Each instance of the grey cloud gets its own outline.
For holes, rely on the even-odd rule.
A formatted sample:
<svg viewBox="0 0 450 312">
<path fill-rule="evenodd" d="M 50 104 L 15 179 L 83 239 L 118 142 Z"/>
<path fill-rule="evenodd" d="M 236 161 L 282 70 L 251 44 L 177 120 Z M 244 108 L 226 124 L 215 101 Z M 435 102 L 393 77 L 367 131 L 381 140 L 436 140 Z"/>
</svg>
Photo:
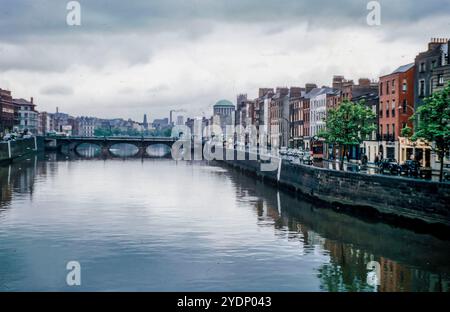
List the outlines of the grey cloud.
<svg viewBox="0 0 450 312">
<path fill-rule="evenodd" d="M 80 1 L 82 9 L 82 26 L 71 28 L 65 24 L 66 12 L 66 1 L 50 0 L 4 0 L 0 9 L 0 36 L 13 40 L 18 37 L 32 34 L 49 35 L 69 31 L 81 33 L 103 32 L 111 33 L 134 31 L 157 32 L 185 30 L 187 34 L 197 36 L 203 32 L 208 31 L 207 27 L 198 27 L 199 21 L 213 21 L 221 23 L 264 23 L 276 21 L 282 21 L 294 23 L 305 22 L 314 27 L 336 28 L 353 24 L 364 25 L 367 13 L 366 6 L 369 0 L 318 0 L 314 1 L 298 0 L 195 0 L 191 1 L 179 0 L 154 0 L 150 1 L 132 0 L 125 1 L 117 0 L 102 0 Z M 380 0 L 382 12 L 383 23 L 407 23 L 437 15 L 445 14 L 450 11 L 450 0 L 430 0 L 421 2 L 406 0 Z M 193 29 L 191 34 L 188 29 Z"/>
<path fill-rule="evenodd" d="M 44 87 L 40 90 L 41 95 L 42 94 L 47 95 L 72 95 L 74 92 L 73 88 L 69 86 L 59 85 L 52 85 Z"/>
</svg>

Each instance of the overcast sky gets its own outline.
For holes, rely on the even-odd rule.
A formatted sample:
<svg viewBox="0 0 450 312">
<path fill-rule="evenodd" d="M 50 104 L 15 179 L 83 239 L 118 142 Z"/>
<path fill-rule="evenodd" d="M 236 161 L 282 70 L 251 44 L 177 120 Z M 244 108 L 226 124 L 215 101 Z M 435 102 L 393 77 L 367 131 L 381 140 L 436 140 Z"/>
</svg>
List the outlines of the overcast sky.
<svg viewBox="0 0 450 312">
<path fill-rule="evenodd" d="M 66 22 L 68 0 L 0 0 L 0 88 L 10 89 L 15 97 L 34 97 L 40 111 L 54 112 L 57 105 L 61 111 L 76 115 L 131 118 L 141 121 L 145 112 L 151 119 L 168 116 L 169 109 L 186 109 L 185 115 L 210 115 L 214 103 L 222 98 L 235 102 L 236 93 L 247 93 L 251 98 L 256 96 L 258 87 L 302 86 L 309 81 L 321 85 L 330 85 L 333 74 L 341 74 L 350 79 L 365 77 L 376 79 L 401 65 L 413 62 L 415 54 L 426 49 L 430 37 L 450 37 L 450 0 L 381 0 L 381 26 L 368 26 L 366 20 L 368 12 L 366 0 L 157 0 L 81 0 L 81 26 L 68 26 Z"/>
</svg>

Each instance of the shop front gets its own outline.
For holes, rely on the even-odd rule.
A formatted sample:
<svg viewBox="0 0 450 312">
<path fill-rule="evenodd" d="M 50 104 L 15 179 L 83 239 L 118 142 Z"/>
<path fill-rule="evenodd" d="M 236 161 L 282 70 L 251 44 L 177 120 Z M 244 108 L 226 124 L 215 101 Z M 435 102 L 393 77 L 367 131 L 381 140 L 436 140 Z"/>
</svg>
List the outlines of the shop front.
<svg viewBox="0 0 450 312">
<path fill-rule="evenodd" d="M 429 168 L 431 167 L 431 146 L 427 142 L 422 140 L 412 141 L 409 138 L 399 137 L 399 162 L 402 163 L 408 160 L 413 159 L 419 161 L 422 167 Z"/>
</svg>

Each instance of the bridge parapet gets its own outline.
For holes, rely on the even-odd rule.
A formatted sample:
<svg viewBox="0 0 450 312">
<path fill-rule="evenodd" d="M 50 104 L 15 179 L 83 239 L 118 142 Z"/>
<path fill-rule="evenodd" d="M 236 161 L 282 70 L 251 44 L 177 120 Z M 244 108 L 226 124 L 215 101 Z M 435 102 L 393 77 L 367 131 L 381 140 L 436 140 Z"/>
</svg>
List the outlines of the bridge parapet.
<svg viewBox="0 0 450 312">
<path fill-rule="evenodd" d="M 167 145 L 170 149 L 179 138 L 169 137 L 93 137 L 71 136 L 47 136 L 45 139 L 47 148 L 61 151 L 63 146 L 68 146 L 70 150 L 76 150 L 77 147 L 82 144 L 93 144 L 98 146 L 102 150 L 102 154 L 110 150 L 112 146 L 119 144 L 128 144 L 136 146 L 139 150 L 138 155 L 143 157 L 147 155 L 146 151 L 149 146 L 158 144 Z"/>
</svg>

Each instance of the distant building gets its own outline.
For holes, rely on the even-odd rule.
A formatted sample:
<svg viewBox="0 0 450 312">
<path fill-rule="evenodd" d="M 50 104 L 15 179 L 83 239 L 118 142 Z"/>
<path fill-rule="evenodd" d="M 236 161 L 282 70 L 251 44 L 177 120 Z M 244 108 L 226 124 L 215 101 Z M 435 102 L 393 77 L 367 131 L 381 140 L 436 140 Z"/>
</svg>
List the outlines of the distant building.
<svg viewBox="0 0 450 312">
<path fill-rule="evenodd" d="M 375 162 L 376 156 L 380 153 L 381 147 L 380 149 L 379 132 L 379 127 L 378 129 L 379 121 L 378 113 L 379 109 L 379 96 L 377 91 L 372 93 L 366 94 L 353 98 L 353 101 L 356 102 L 364 101 L 365 105 L 370 108 L 375 115 L 374 123 L 376 128 L 369 137 L 365 140 L 363 142 L 360 146 L 361 150 L 361 154 L 366 155 L 368 162 Z"/>
<path fill-rule="evenodd" d="M 51 126 L 51 115 L 46 112 L 39 112 L 38 115 L 38 125 L 37 134 L 40 135 L 45 135 L 52 129 Z"/>
<path fill-rule="evenodd" d="M 317 85 L 312 83 L 306 83 L 305 88 L 304 95 L 300 97 L 299 106 L 299 114 L 300 112 L 299 121 L 303 124 L 300 128 L 300 137 L 301 142 L 299 147 L 309 150 L 311 146 L 310 145 L 311 136 L 310 133 L 310 97 L 314 94 L 313 90 L 317 90 Z"/>
<path fill-rule="evenodd" d="M 87 117 L 81 117 L 77 118 L 77 133 L 79 136 L 92 137 L 96 135 L 94 133 L 95 129 L 95 118 Z"/>
<path fill-rule="evenodd" d="M 273 97 L 271 98 L 269 110 L 269 142 L 270 146 L 275 147 L 287 147 L 289 143 L 289 100 L 289 88 L 285 87 L 278 87 Z"/>
<path fill-rule="evenodd" d="M 164 118 L 162 119 L 154 119 L 153 123 L 152 124 L 154 129 L 160 130 L 169 126 L 169 120 L 168 118 Z"/>
<path fill-rule="evenodd" d="M 177 118 L 176 126 L 177 125 L 179 126 L 184 125 L 184 116 L 180 115 L 178 115 Z"/>
<path fill-rule="evenodd" d="M 353 80 L 348 80 L 343 77 L 345 76 L 338 75 L 334 75 L 332 82 L 332 88 L 336 90 L 340 91 L 340 100 L 336 103 L 331 106 L 338 106 L 341 102 L 345 100 L 352 101 L 354 97 L 358 97 L 363 95 L 372 93 L 377 92 L 378 88 L 378 83 L 374 82 L 367 78 L 362 78 L 358 79 L 358 84 L 355 84 Z"/>
<path fill-rule="evenodd" d="M 0 89 L 0 132 L 3 134 L 8 131 L 12 131 L 15 123 L 15 107 L 13 103 L 13 99 L 10 91 L 8 90 Z"/>
<path fill-rule="evenodd" d="M 149 126 L 147 118 L 147 114 L 144 114 L 144 116 L 142 126 L 144 130 L 148 130 L 149 127 L 147 126 Z"/>
<path fill-rule="evenodd" d="M 38 113 L 35 109 L 35 105 L 32 97 L 29 101 L 22 99 L 12 99 L 15 106 L 16 112 L 16 125 L 19 131 L 29 130 L 33 134 L 37 134 L 38 130 Z"/>
<path fill-rule="evenodd" d="M 230 101 L 226 100 L 219 100 L 213 107 L 213 123 L 220 126 L 222 131 L 222 135 L 225 136 L 226 134 L 226 126 L 235 126 L 235 106 Z"/>
</svg>

